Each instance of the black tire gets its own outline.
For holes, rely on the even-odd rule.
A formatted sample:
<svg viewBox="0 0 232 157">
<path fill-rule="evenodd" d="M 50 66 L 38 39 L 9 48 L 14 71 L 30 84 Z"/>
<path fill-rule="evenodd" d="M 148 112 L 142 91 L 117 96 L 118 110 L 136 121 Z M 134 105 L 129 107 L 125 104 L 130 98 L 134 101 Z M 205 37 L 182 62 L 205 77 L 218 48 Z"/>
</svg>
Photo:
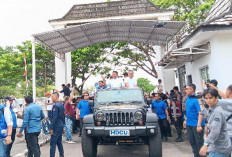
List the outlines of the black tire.
<svg viewBox="0 0 232 157">
<path fill-rule="evenodd" d="M 86 133 L 86 131 L 87 130 L 83 129 L 82 139 L 81 140 L 82 152 L 84 157 L 96 157 L 97 155 L 97 143 L 95 139 L 94 141 L 94 138 L 90 136 L 89 137 Z"/>
<path fill-rule="evenodd" d="M 159 127 L 158 127 L 157 131 L 158 133 L 154 136 L 149 137 L 148 141 L 149 153 L 149 157 L 162 157 L 162 146 L 161 135 Z"/>
</svg>

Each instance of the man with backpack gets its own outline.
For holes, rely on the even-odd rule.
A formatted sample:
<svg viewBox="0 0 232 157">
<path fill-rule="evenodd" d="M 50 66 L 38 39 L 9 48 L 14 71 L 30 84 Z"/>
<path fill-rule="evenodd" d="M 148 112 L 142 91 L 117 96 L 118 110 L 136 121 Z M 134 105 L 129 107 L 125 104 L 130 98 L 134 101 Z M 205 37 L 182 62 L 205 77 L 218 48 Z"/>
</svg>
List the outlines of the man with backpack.
<svg viewBox="0 0 232 157">
<path fill-rule="evenodd" d="M 12 117 L 11 113 L 9 109 L 10 104 L 9 100 L 5 99 L 6 105 L 6 107 L 5 107 L 1 105 L 0 106 L 0 156 L 2 157 L 6 157 L 6 145 L 9 145 L 11 142 L 12 127 L 13 125 Z"/>
</svg>

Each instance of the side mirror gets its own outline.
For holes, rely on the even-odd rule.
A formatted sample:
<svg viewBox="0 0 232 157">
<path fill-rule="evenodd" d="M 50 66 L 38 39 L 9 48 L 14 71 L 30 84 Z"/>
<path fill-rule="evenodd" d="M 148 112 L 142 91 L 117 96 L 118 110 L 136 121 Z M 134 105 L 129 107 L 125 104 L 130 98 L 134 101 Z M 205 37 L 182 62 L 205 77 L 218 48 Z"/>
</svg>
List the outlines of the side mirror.
<svg viewBox="0 0 232 157">
<path fill-rule="evenodd" d="M 94 105 L 94 104 L 93 100 L 89 100 L 88 102 L 88 106 L 93 107 Z"/>
</svg>

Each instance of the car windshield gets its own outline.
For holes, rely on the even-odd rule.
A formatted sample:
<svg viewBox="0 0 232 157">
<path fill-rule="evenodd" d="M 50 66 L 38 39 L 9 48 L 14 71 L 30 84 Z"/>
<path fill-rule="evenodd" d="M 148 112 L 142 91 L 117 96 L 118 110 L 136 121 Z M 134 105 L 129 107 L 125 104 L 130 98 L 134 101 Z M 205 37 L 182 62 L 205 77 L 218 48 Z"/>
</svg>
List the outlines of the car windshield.
<svg viewBox="0 0 232 157">
<path fill-rule="evenodd" d="M 128 90 L 124 89 L 125 90 L 121 89 L 122 90 L 103 90 L 98 92 L 96 98 L 98 103 L 118 103 L 122 102 L 135 103 L 139 103 L 143 102 L 143 95 L 141 90 L 135 89 Z"/>
</svg>

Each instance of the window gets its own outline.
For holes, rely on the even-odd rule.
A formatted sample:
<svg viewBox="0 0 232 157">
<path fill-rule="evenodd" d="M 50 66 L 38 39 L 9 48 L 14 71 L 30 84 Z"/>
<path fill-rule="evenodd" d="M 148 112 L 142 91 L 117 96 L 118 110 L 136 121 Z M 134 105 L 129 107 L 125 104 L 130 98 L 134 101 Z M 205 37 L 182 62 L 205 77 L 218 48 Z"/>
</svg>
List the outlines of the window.
<svg viewBox="0 0 232 157">
<path fill-rule="evenodd" d="M 208 66 L 204 66 L 206 67 L 200 68 L 201 81 L 202 80 L 206 81 L 210 79 L 208 71 L 209 70 Z"/>
</svg>

